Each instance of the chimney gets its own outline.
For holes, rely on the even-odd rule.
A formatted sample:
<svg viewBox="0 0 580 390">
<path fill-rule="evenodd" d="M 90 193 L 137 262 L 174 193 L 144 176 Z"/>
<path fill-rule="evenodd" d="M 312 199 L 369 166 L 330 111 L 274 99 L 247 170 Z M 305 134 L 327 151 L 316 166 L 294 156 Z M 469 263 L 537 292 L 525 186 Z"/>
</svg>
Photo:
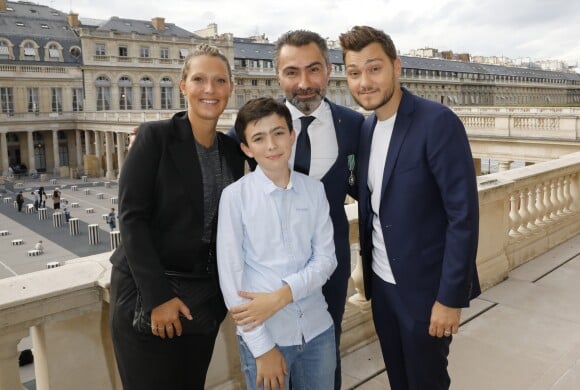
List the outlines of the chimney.
<svg viewBox="0 0 580 390">
<path fill-rule="evenodd" d="M 158 31 L 163 31 L 165 28 L 165 19 L 161 17 L 154 17 L 151 22 L 153 27 Z"/>
<path fill-rule="evenodd" d="M 78 28 L 80 25 L 78 15 L 77 13 L 70 12 L 68 15 L 68 22 L 71 28 Z"/>
<path fill-rule="evenodd" d="M 0 12 L 6 12 L 7 10 L 7 1 L 5 0 L 0 0 Z"/>
</svg>

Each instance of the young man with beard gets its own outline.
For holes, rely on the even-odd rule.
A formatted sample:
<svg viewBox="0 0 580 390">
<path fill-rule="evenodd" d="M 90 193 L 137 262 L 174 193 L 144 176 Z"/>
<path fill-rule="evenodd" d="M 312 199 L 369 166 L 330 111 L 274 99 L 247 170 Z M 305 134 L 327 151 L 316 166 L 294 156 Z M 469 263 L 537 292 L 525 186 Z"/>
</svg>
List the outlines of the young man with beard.
<svg viewBox="0 0 580 390">
<path fill-rule="evenodd" d="M 340 36 L 349 89 L 356 101 L 367 110 L 375 110 L 362 126 L 358 159 L 359 228 L 366 296 L 372 300 L 373 316 L 392 390 L 421 389 L 449 389 L 450 380 L 447 370 L 447 358 L 452 337 L 459 330 L 460 308 L 468 306 L 471 299 L 479 295 L 480 289 L 475 262 L 478 238 L 478 197 L 474 166 L 466 132 L 459 118 L 448 108 L 440 104 L 415 96 L 400 86 L 401 62 L 391 38 L 381 30 L 359 25 Z"/>
<path fill-rule="evenodd" d="M 348 280 L 350 273 L 349 225 L 344 208 L 345 196 L 349 194 L 356 198 L 355 177 L 355 164 L 360 128 L 364 119 L 362 115 L 348 108 L 337 105 L 325 98 L 327 88 L 332 68 L 326 42 L 319 34 L 304 30 L 295 30 L 283 34 L 276 43 L 274 58 L 278 80 L 285 95 L 285 103 L 291 113 L 297 139 L 290 158 L 290 166 L 299 171 L 322 181 L 330 207 L 330 213 L 334 229 L 334 240 L 338 265 L 330 279 L 324 286 L 323 290 L 334 325 L 336 341 L 337 365 L 335 379 L 335 388 L 340 390 L 341 384 L 340 356 L 339 351 L 342 318 L 344 313 Z M 258 315 L 252 311 L 252 302 L 230 310 L 235 320 L 242 322 L 253 322 Z M 244 298 L 256 298 L 251 293 L 241 293 Z"/>
</svg>

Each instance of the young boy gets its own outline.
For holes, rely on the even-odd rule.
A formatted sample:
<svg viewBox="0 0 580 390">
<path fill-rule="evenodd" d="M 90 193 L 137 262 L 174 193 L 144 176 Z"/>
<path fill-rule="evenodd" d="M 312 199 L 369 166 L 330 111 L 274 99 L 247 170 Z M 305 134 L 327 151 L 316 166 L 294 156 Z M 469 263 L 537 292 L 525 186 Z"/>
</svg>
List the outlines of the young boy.
<svg viewBox="0 0 580 390">
<path fill-rule="evenodd" d="M 217 241 L 217 258 L 220 284 L 226 304 L 236 322 L 241 361 L 248 388 L 289 389 L 289 375 L 295 388 L 317 389 L 333 389 L 336 360 L 333 322 L 321 289 L 337 266 L 330 215 L 322 182 L 290 170 L 288 164 L 295 138 L 290 112 L 284 104 L 270 98 L 259 98 L 248 101 L 239 111 L 235 126 L 243 152 L 257 162 L 256 170 L 227 187 L 222 193 L 219 210 Z"/>
</svg>

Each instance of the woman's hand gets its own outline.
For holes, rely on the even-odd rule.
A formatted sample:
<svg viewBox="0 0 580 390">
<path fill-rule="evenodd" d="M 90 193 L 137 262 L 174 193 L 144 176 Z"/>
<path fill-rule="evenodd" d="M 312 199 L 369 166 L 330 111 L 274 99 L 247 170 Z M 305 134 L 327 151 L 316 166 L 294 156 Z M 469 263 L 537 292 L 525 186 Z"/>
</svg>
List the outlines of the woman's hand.
<svg viewBox="0 0 580 390">
<path fill-rule="evenodd" d="M 179 314 L 182 313 L 188 320 L 192 320 L 192 317 L 188 308 L 179 298 L 176 297 L 154 308 L 151 314 L 152 334 L 160 337 L 164 340 L 166 336 L 171 339 L 176 335 L 181 337 L 182 331 L 181 323 L 179 319 Z"/>
</svg>

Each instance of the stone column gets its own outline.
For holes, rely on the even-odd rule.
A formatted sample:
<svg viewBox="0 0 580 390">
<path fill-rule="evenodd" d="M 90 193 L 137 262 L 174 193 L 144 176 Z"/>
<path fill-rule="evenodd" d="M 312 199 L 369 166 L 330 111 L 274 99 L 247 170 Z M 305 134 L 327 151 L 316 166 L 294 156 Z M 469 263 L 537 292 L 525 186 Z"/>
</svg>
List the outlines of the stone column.
<svg viewBox="0 0 580 390">
<path fill-rule="evenodd" d="M 499 172 L 508 171 L 510 168 L 512 161 L 498 161 L 498 170 Z"/>
<path fill-rule="evenodd" d="M 96 131 L 94 131 L 95 143 L 95 154 L 97 158 L 97 176 L 101 177 L 103 174 L 101 162 L 102 151 L 101 144 L 101 140 L 100 133 Z"/>
<path fill-rule="evenodd" d="M 54 174 L 58 176 L 60 176 L 60 161 L 59 150 L 58 135 L 58 131 L 53 129 L 52 134 L 53 151 L 54 159 Z"/>
<path fill-rule="evenodd" d="M 105 140 L 106 144 L 105 148 L 106 156 L 106 179 L 115 179 L 115 176 L 113 162 L 113 136 L 112 132 L 105 132 Z"/>
<path fill-rule="evenodd" d="M 33 132 L 31 131 L 27 133 L 27 147 L 29 155 L 29 160 L 28 165 L 29 173 L 32 169 L 36 170 L 35 159 L 35 155 L 33 139 Z"/>
<path fill-rule="evenodd" d="M 21 339 L 27 336 L 27 330 L 20 330 L 13 333 L 13 332 L 0 336 L 0 390 L 25 389 L 21 384 L 18 362 L 18 353 L 17 346 Z"/>
<path fill-rule="evenodd" d="M 85 131 L 85 145 L 86 155 L 88 155 L 92 154 L 91 151 L 92 150 L 90 145 L 91 145 L 90 139 L 91 141 L 90 131 L 86 130 Z"/>
<path fill-rule="evenodd" d="M 7 140 L 6 133 L 0 133 L 0 153 L 2 156 L 2 175 L 7 176 L 8 176 L 9 172 L 8 173 L 9 164 L 8 155 Z"/>
<path fill-rule="evenodd" d="M 81 169 L 83 165 L 83 159 L 81 141 L 81 131 L 79 130 L 75 130 L 75 135 L 76 141 L 75 143 L 76 147 L 77 169 Z"/>
<path fill-rule="evenodd" d="M 125 133 L 119 132 L 117 134 L 116 132 L 117 144 L 117 149 L 118 175 L 120 175 L 120 172 L 124 163 L 125 155 L 125 147 L 126 137 Z"/>
<path fill-rule="evenodd" d="M 482 174 L 481 169 L 481 159 L 479 158 L 475 158 L 473 159 L 475 170 L 476 176 L 480 176 Z"/>
</svg>

